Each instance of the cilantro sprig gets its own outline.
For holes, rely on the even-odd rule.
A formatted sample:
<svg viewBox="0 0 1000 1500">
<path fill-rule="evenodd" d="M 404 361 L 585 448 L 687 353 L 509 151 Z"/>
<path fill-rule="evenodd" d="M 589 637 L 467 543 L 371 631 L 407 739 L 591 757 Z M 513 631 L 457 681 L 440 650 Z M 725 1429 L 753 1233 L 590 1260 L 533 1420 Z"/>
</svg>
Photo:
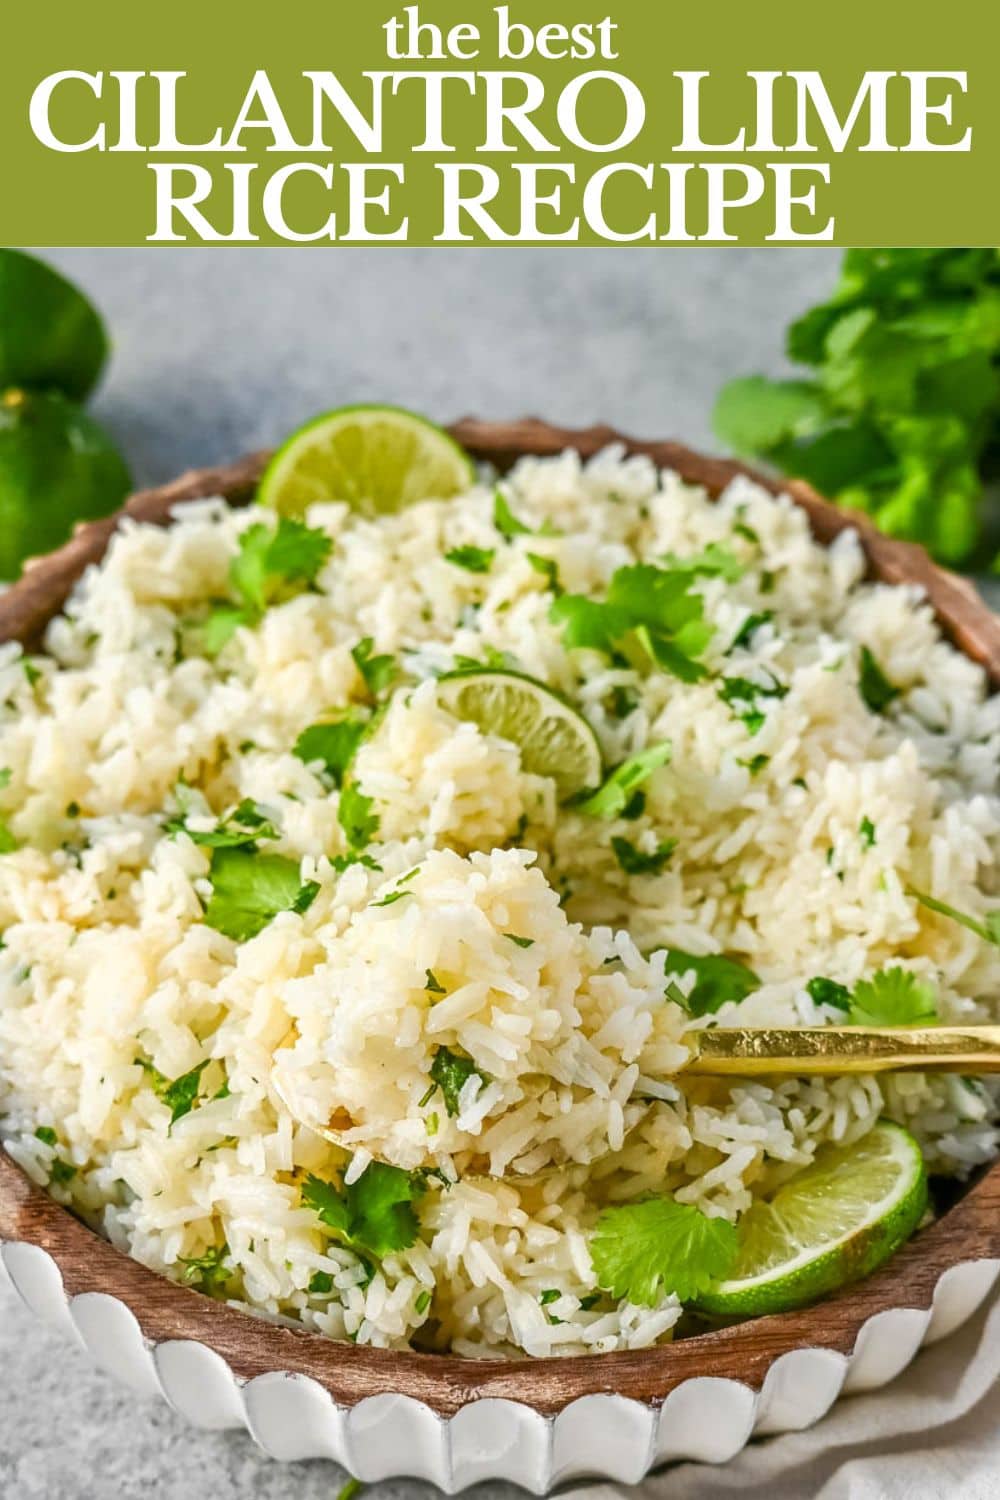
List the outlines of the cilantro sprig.
<svg viewBox="0 0 1000 1500">
<path fill-rule="evenodd" d="M 549 618 L 561 628 L 564 644 L 569 648 L 591 648 L 612 656 L 633 640 L 656 666 L 686 682 L 697 682 L 707 675 L 707 668 L 697 659 L 704 653 L 714 629 L 704 618 L 704 601 L 693 585 L 695 575 L 688 567 L 662 568 L 646 563 L 620 567 L 612 576 L 605 599 L 599 601 L 583 595 L 564 593 L 553 601 Z"/>
<path fill-rule="evenodd" d="M 338 789 L 342 785 L 344 777 L 362 741 L 370 728 L 371 720 L 368 714 L 357 710 L 349 710 L 337 718 L 311 725 L 300 733 L 293 748 L 293 753 L 306 764 L 319 763 Z"/>
<path fill-rule="evenodd" d="M 478 1077 L 484 1088 L 489 1078 L 479 1069 L 473 1060 L 446 1047 L 439 1047 L 435 1053 L 430 1070 L 430 1076 L 434 1084 L 440 1089 L 449 1118 L 457 1116 L 460 1110 L 459 1097 L 462 1089 L 471 1077 Z M 433 1089 L 423 1097 L 426 1102 L 433 1093 Z"/>
<path fill-rule="evenodd" d="M 738 1251 L 738 1230 L 725 1219 L 706 1215 L 699 1209 L 666 1195 L 604 1209 L 588 1242 L 591 1259 L 599 1286 L 617 1298 L 642 1306 L 656 1306 L 671 1295 L 688 1302 L 728 1275 Z"/>
<path fill-rule="evenodd" d="M 417 1239 L 419 1223 L 413 1204 L 423 1195 L 426 1184 L 423 1174 L 409 1172 L 374 1160 L 354 1182 L 340 1186 L 311 1174 L 306 1179 L 301 1193 L 303 1205 L 314 1210 L 322 1224 L 347 1246 L 362 1254 L 368 1253 L 378 1258 L 409 1248 Z"/>
<path fill-rule="evenodd" d="M 981 920 L 961 911 L 930 895 L 908 886 L 907 893 L 925 908 L 952 919 L 968 929 L 990 944 L 1000 947 L 1000 906 L 984 914 Z"/>
<path fill-rule="evenodd" d="M 331 551 L 333 541 L 325 532 L 282 516 L 275 527 L 263 522 L 256 522 L 241 533 L 236 554 L 229 565 L 229 582 L 235 603 L 219 604 L 202 625 L 202 649 L 206 655 L 216 656 L 242 625 L 257 625 L 269 606 L 286 601 L 314 584 Z"/>
<path fill-rule="evenodd" d="M 859 981 L 852 989 L 824 976 L 817 976 L 806 983 L 807 992 L 817 1004 L 831 1006 L 843 1012 L 848 1025 L 900 1027 L 932 1023 L 937 1019 L 936 991 L 934 985 L 896 964 L 876 972 L 868 979 Z"/>
</svg>

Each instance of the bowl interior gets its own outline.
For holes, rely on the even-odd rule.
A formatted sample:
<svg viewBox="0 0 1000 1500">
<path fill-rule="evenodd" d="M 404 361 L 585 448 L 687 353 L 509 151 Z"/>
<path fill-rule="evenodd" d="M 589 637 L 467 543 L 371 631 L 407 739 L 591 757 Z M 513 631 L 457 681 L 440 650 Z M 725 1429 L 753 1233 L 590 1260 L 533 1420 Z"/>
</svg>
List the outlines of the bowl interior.
<svg viewBox="0 0 1000 1500">
<path fill-rule="evenodd" d="M 60 1268 L 66 1293 L 109 1292 L 133 1310 L 147 1339 L 195 1339 L 223 1356 L 239 1379 L 279 1370 L 310 1376 L 344 1406 L 383 1392 L 402 1392 L 449 1416 L 473 1399 L 492 1397 L 518 1401 L 549 1415 L 582 1396 L 613 1391 L 643 1402 L 657 1402 L 693 1375 L 730 1378 L 758 1387 L 775 1358 L 794 1349 L 819 1345 L 848 1354 L 868 1317 L 898 1306 L 928 1308 L 940 1276 L 955 1263 L 1000 1255 L 1000 1162 L 989 1167 L 938 1221 L 903 1248 L 881 1272 L 809 1309 L 761 1318 L 634 1353 L 564 1357 L 472 1360 L 335 1343 L 316 1334 L 272 1325 L 168 1281 L 117 1251 L 30 1182 L 8 1156 L 0 1153 L 0 1240 L 26 1242 L 48 1251 Z M 556 454 L 571 446 L 587 457 L 614 441 L 631 453 L 643 453 L 716 497 L 736 475 L 749 474 L 773 493 L 786 492 L 807 511 L 816 538 L 827 543 L 848 526 L 857 528 L 873 575 L 892 583 L 916 583 L 924 589 L 946 633 L 1000 685 L 1000 623 L 967 582 L 935 566 L 920 547 L 883 537 L 866 518 L 839 511 L 802 483 L 780 483 L 738 464 L 707 458 L 675 443 L 632 440 L 601 426 L 573 432 L 534 420 L 497 424 L 465 419 L 450 429 L 474 456 L 504 471 L 523 455 Z M 180 501 L 221 494 L 236 505 L 249 502 L 267 454 L 254 454 L 230 466 L 190 472 L 168 486 L 135 494 L 119 515 L 80 527 L 66 547 L 29 565 L 22 580 L 0 598 L 0 638 L 35 645 L 86 566 L 99 560 L 122 515 L 163 525 Z"/>
</svg>

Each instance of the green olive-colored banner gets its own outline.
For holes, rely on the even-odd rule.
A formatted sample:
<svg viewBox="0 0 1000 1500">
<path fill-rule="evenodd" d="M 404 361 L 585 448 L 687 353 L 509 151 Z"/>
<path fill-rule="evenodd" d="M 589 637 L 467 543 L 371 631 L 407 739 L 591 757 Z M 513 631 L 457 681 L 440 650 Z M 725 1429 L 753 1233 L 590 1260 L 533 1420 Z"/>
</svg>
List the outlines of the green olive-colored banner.
<svg viewBox="0 0 1000 1500">
<path fill-rule="evenodd" d="M 910 0 L 845 0 L 824 7 L 804 0 L 708 0 L 684 5 L 658 0 L 514 0 L 429 0 L 414 6 L 383 0 L 178 0 L 156 7 L 131 0 L 53 1 L 8 12 L 0 68 L 0 241 L 20 245 L 259 244 L 524 244 L 668 246 L 678 244 L 982 245 L 1000 243 L 1000 93 L 995 82 L 1000 10 L 993 0 L 959 0 L 946 8 Z"/>
</svg>

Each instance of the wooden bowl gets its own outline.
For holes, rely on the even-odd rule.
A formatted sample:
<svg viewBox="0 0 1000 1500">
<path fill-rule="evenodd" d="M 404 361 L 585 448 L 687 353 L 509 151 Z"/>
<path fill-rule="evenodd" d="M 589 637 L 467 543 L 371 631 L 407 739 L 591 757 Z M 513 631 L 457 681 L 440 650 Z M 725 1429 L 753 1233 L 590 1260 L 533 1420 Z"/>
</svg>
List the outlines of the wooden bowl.
<svg viewBox="0 0 1000 1500">
<path fill-rule="evenodd" d="M 264 1448 L 278 1457 L 334 1456 L 364 1479 L 403 1473 L 427 1477 L 449 1491 L 485 1478 L 506 1477 L 540 1493 L 556 1482 L 587 1473 L 634 1483 L 654 1464 L 682 1456 L 721 1461 L 740 1449 L 751 1434 L 805 1426 L 823 1413 L 842 1389 L 868 1389 L 898 1374 L 922 1344 L 951 1330 L 984 1299 L 1000 1268 L 1000 1163 L 994 1165 L 939 1219 L 868 1280 L 805 1310 L 772 1316 L 639 1352 L 541 1359 L 478 1360 L 359 1347 L 258 1320 L 163 1278 L 118 1252 L 35 1187 L 10 1159 L 0 1153 L 0 1232 L 5 1263 L 23 1297 L 44 1317 L 72 1330 L 102 1363 L 145 1392 L 159 1391 L 201 1426 L 247 1425 Z M 947 635 L 1000 686 L 1000 623 L 966 582 L 934 565 L 920 547 L 883 537 L 865 517 L 840 511 L 802 483 L 780 484 L 733 463 L 706 458 L 675 443 L 630 440 L 602 426 L 573 432 L 530 419 L 499 425 L 466 419 L 451 429 L 471 454 L 504 470 L 524 454 L 553 455 L 570 446 L 587 457 L 613 441 L 704 487 L 714 499 L 735 476 L 746 473 L 773 493 L 785 492 L 807 512 L 815 536 L 825 544 L 848 526 L 857 529 L 874 577 L 922 585 Z M 22 580 L 0 598 L 0 637 L 35 645 L 85 567 L 100 559 L 121 516 L 164 525 L 177 502 L 217 494 L 239 505 L 250 500 L 267 454 L 254 454 L 229 466 L 190 472 L 168 486 L 135 494 L 117 516 L 80 526 L 67 546 L 30 564 Z"/>
</svg>

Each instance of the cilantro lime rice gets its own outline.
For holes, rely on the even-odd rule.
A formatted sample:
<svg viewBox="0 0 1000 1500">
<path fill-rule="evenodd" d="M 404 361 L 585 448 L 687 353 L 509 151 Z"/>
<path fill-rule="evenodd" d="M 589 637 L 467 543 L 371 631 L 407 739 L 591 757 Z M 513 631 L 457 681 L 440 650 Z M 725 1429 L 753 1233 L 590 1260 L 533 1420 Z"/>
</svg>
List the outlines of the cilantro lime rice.
<svg viewBox="0 0 1000 1500">
<path fill-rule="evenodd" d="M 821 549 L 796 506 L 739 480 L 717 502 L 613 449 L 595 459 L 524 460 L 503 483 L 369 520 L 338 504 L 313 505 L 303 524 L 211 501 L 180 506 L 170 528 L 126 524 L 49 629 L 43 657 L 0 647 L 0 1072 L 5 1146 L 30 1176 L 142 1263 L 218 1298 L 360 1344 L 532 1355 L 639 1348 L 669 1337 L 687 1301 L 728 1273 L 742 1215 L 832 1143 L 858 1142 L 886 1115 L 915 1133 L 931 1171 L 962 1176 L 998 1149 L 996 1088 L 954 1076 L 747 1081 L 685 1077 L 688 1032 L 703 1026 L 992 1021 L 999 989 L 1000 707 L 978 668 L 945 642 L 916 591 L 863 582 L 864 558 L 852 533 Z M 599 751 L 600 781 L 574 792 L 486 723 L 456 717 L 455 673 L 516 673 L 559 695 L 564 749 L 578 729 L 581 767 Z"/>
</svg>

